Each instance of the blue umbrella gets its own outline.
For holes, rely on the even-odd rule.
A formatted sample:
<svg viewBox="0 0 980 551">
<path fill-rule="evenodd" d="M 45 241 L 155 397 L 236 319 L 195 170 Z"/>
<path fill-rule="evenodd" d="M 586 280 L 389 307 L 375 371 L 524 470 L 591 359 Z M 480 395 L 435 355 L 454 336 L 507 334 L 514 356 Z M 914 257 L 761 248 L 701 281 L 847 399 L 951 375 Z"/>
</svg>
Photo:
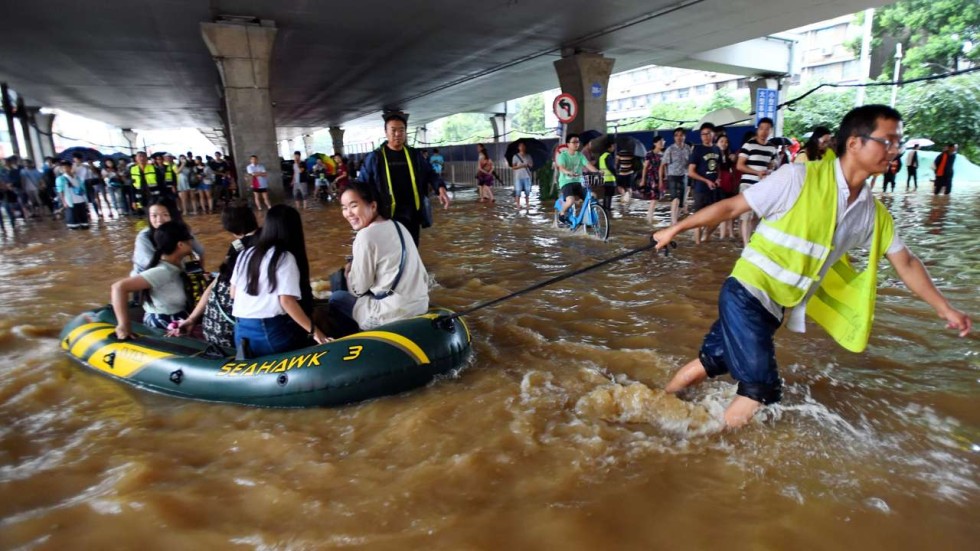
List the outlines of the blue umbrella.
<svg viewBox="0 0 980 551">
<path fill-rule="evenodd" d="M 106 158 L 111 158 L 112 160 L 117 162 L 123 160 L 127 161 L 131 161 L 132 157 L 130 154 L 122 152 L 116 152 L 103 156 Z"/>
<path fill-rule="evenodd" d="M 65 161 L 72 161 L 75 154 L 80 154 L 82 157 L 82 161 L 88 162 L 91 161 L 102 161 L 103 156 L 100 152 L 92 148 L 79 146 L 67 148 L 58 154 L 58 159 Z"/>
</svg>

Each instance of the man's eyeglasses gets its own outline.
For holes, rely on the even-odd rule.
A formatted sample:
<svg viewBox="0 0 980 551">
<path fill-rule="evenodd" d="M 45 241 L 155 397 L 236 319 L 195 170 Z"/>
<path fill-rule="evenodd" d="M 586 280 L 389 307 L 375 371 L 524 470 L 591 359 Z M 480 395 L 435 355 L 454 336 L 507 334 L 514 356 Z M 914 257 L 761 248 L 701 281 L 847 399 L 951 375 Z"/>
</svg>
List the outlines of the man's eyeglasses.
<svg viewBox="0 0 980 551">
<path fill-rule="evenodd" d="M 905 147 L 897 141 L 894 141 L 882 138 L 874 137 L 866 134 L 861 136 L 862 138 L 877 142 L 885 146 L 886 150 L 892 150 L 900 152 L 904 150 Z"/>
</svg>

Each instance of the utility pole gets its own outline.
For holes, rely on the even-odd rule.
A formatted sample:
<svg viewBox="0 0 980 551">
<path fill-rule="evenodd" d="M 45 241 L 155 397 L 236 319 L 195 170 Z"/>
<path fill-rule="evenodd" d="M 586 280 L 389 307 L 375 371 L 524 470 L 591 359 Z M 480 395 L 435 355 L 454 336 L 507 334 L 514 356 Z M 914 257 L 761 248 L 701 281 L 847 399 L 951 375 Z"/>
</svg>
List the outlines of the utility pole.
<svg viewBox="0 0 980 551">
<path fill-rule="evenodd" d="M 872 7 L 864 11 L 864 19 L 862 43 L 860 58 L 860 75 L 865 83 L 870 77 L 870 62 L 873 21 L 875 11 Z M 863 105 L 865 100 L 866 87 L 862 86 L 858 88 L 855 103 L 855 107 Z"/>
<path fill-rule="evenodd" d="M 900 79 L 901 61 L 903 56 L 901 43 L 900 42 L 896 44 L 895 61 L 895 66 L 893 76 L 893 85 L 890 105 L 893 109 L 897 101 L 898 83 Z"/>
</svg>

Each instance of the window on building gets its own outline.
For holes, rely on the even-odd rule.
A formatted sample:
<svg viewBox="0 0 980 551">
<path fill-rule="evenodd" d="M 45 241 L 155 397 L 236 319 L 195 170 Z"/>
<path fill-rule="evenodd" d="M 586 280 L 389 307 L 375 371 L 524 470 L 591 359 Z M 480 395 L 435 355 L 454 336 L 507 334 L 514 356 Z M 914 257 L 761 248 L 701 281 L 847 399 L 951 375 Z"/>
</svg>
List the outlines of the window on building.
<svg viewBox="0 0 980 551">
<path fill-rule="evenodd" d="M 706 85 L 698 85 L 695 89 L 695 95 L 704 95 L 706 94 L 708 90 L 707 91 L 708 86 Z"/>
<path fill-rule="evenodd" d="M 681 99 L 689 97 L 690 93 L 690 88 L 684 88 L 678 90 L 678 98 L 682 98 Z"/>
<path fill-rule="evenodd" d="M 738 79 L 736 82 L 736 89 L 744 89 L 748 88 L 748 83 L 747 79 L 742 78 L 744 79 Z"/>
</svg>

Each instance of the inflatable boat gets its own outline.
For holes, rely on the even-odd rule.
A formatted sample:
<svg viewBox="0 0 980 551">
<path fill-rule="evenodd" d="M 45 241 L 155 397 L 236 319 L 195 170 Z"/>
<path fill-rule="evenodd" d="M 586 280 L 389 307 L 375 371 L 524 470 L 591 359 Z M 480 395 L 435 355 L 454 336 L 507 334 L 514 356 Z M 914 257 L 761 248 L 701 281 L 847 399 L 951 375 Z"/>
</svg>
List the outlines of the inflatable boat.
<svg viewBox="0 0 980 551">
<path fill-rule="evenodd" d="M 235 351 L 190 338 L 164 336 L 163 332 L 133 322 L 134 339 L 120 341 L 115 335 L 116 320 L 111 305 L 78 315 L 61 331 L 60 345 L 73 358 L 99 372 L 147 390 L 184 398 L 267 407 L 302 407 L 335 406 L 398 393 L 425 385 L 438 376 L 462 368 L 471 351 L 471 334 L 462 319 L 447 317 L 453 312 L 435 308 L 424 315 L 395 322 L 320 345 L 262 357 L 236 359 Z"/>
</svg>

